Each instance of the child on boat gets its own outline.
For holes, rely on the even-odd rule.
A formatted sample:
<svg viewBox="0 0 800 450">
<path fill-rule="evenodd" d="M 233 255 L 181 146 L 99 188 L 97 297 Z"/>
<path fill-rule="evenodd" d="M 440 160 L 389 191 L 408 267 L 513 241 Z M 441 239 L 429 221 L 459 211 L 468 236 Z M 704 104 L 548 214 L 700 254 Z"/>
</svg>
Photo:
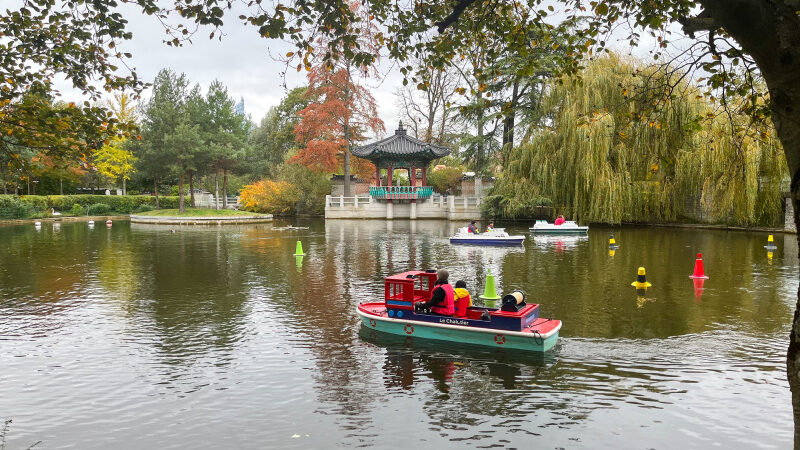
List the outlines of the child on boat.
<svg viewBox="0 0 800 450">
<path fill-rule="evenodd" d="M 563 215 L 559 215 L 556 220 L 554 224 L 555 225 L 562 225 L 564 222 L 565 224 L 565 219 Z"/>
<path fill-rule="evenodd" d="M 467 290 L 465 281 L 461 280 L 456 282 L 454 291 L 455 301 L 455 310 L 454 317 L 466 318 L 467 314 L 467 308 L 472 306 L 471 297 Z"/>
<path fill-rule="evenodd" d="M 494 225 L 493 221 L 490 221 L 488 225 L 487 224 L 486 232 L 490 232 L 494 230 Z"/>
</svg>

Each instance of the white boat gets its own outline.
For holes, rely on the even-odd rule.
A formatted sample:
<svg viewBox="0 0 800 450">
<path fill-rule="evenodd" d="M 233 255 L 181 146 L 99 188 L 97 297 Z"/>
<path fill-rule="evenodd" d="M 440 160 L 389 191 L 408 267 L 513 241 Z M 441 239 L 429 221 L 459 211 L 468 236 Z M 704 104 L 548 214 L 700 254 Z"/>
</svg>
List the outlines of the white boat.
<svg viewBox="0 0 800 450">
<path fill-rule="evenodd" d="M 529 229 L 531 233 L 536 234 L 584 234 L 588 233 L 589 226 L 579 226 L 575 221 L 566 221 L 559 225 L 549 223 L 545 220 L 537 220 L 533 227 Z"/>
<path fill-rule="evenodd" d="M 450 238 L 450 244 L 457 244 L 486 245 L 521 245 L 525 239 L 525 235 L 509 235 L 504 228 L 495 228 L 494 230 L 481 233 L 469 233 L 467 227 L 463 227 L 458 229 L 457 233 Z"/>
</svg>

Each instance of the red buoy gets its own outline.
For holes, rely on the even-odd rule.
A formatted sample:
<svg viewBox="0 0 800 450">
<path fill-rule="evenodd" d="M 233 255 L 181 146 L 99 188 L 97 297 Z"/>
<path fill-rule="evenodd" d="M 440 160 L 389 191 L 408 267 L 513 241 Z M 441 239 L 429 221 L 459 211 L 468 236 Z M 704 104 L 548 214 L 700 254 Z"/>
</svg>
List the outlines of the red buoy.
<svg viewBox="0 0 800 450">
<path fill-rule="evenodd" d="M 107 227 L 111 227 L 112 225 L 112 219 L 111 221 L 110 219 L 106 221 L 106 223 Z"/>
<path fill-rule="evenodd" d="M 703 265 L 702 254 L 698 252 L 696 260 L 693 274 L 689 276 L 689 278 L 696 279 L 708 279 L 709 277 L 704 275 L 704 269 Z"/>
</svg>

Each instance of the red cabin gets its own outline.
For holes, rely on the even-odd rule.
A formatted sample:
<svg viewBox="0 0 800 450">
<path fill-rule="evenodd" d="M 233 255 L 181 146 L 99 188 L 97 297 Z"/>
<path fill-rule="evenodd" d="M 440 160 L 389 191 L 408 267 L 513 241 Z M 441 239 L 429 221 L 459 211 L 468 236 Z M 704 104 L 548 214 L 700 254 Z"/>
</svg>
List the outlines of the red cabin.
<svg viewBox="0 0 800 450">
<path fill-rule="evenodd" d="M 394 275 L 385 278 L 385 303 L 387 308 L 398 309 L 413 310 L 413 303 L 427 301 L 431 298 L 437 276 L 436 271 L 409 271 Z"/>
</svg>

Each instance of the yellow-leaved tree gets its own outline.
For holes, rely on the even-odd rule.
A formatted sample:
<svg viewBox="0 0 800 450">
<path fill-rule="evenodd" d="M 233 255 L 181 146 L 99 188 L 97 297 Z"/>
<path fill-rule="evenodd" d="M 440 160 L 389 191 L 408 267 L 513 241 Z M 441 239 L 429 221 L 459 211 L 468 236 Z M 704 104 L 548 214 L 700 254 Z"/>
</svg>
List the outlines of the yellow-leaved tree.
<svg viewBox="0 0 800 450">
<path fill-rule="evenodd" d="M 241 191 L 240 201 L 243 205 L 245 210 L 257 212 L 264 212 L 274 214 L 289 214 L 294 213 L 296 204 L 300 197 L 298 189 L 290 183 L 283 181 L 262 180 L 247 186 Z"/>
<path fill-rule="evenodd" d="M 94 163 L 100 173 L 109 178 L 116 181 L 121 180 L 123 195 L 126 195 L 126 182 L 135 171 L 134 164 L 137 160 L 131 151 L 125 148 L 129 137 L 127 136 L 112 138 L 109 142 L 94 153 Z M 114 95 L 114 100 L 107 103 L 119 124 L 131 125 L 136 122 L 135 108 L 130 98 L 124 93 Z"/>
</svg>

